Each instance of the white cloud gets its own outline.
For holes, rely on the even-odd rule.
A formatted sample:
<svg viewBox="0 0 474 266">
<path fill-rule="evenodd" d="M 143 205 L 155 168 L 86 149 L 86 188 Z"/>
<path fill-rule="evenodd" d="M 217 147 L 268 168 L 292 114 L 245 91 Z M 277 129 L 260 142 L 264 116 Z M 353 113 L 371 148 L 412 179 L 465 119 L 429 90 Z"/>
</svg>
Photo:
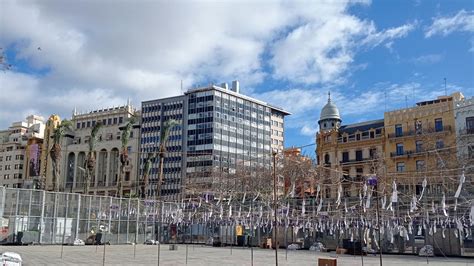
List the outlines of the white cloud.
<svg viewBox="0 0 474 266">
<path fill-rule="evenodd" d="M 401 38 L 406 37 L 410 31 L 412 31 L 416 28 L 417 22 L 412 23 L 408 23 L 398 27 L 391 28 L 381 31 L 377 32 L 373 23 L 370 28 L 370 32 L 366 38 L 361 43 L 374 47 L 386 42 L 386 48 L 391 49 L 393 44 L 393 40 Z"/>
<path fill-rule="evenodd" d="M 422 55 L 412 59 L 411 61 L 416 64 L 432 64 L 440 62 L 442 59 L 443 61 L 444 55 L 442 54 L 425 54 L 427 55 Z"/>
<path fill-rule="evenodd" d="M 305 125 L 301 128 L 300 132 L 302 135 L 307 136 L 312 136 L 314 137 L 317 131 L 316 127 L 312 127 L 307 125 Z"/>
<path fill-rule="evenodd" d="M 9 58 L 9 63 L 21 59 L 28 63 L 28 67 L 42 71 L 42 75 L 10 73 L 0 85 L 2 91 L 10 90 L 18 77 L 29 92 L 29 97 L 38 101 L 18 101 L 11 107 L 10 116 L 0 116 L 0 126 L 5 127 L 13 120 L 23 119 L 23 110 L 33 110 L 45 114 L 55 112 L 67 117 L 73 104 L 81 110 L 124 103 L 129 96 L 135 104 L 145 100 L 179 94 L 182 79 L 185 89 L 193 86 L 239 79 L 243 88 L 261 83 L 268 75 L 280 80 L 288 80 L 292 84 L 318 84 L 322 86 L 339 82 L 353 69 L 354 56 L 358 51 L 359 41 L 376 35 L 368 46 L 372 47 L 405 36 L 402 30 L 389 29 L 378 32 L 373 23 L 350 14 L 349 9 L 352 5 L 369 5 L 370 1 L 301 2 L 271 1 L 215 3 L 210 2 L 152 1 L 139 2 L 133 5 L 126 1 L 100 1 L 84 0 L 75 2 L 30 0 L 26 1 L 4 0 L 2 4 L 2 22 L 0 46 L 8 48 L 16 53 L 17 58 Z M 315 100 L 306 100 L 293 109 L 304 110 Z M 9 98 L 2 98 L 2 102 L 13 103 L 14 95 Z"/>
<path fill-rule="evenodd" d="M 460 10 L 457 14 L 451 17 L 440 17 L 433 19 L 433 23 L 426 29 L 425 34 L 426 39 L 435 35 L 439 35 L 446 36 L 455 31 L 474 32 L 474 12 L 470 11 Z"/>
</svg>

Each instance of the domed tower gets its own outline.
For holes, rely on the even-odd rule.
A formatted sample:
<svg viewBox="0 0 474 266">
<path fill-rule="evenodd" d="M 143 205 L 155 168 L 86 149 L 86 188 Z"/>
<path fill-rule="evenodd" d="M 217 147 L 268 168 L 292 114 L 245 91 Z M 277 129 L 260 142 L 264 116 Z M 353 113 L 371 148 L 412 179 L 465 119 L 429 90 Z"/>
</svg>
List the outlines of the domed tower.
<svg viewBox="0 0 474 266">
<path fill-rule="evenodd" d="M 330 91 L 328 94 L 328 101 L 326 105 L 322 108 L 320 116 L 320 120 L 318 122 L 320 128 L 320 132 L 323 132 L 339 128 L 342 120 L 341 119 L 339 113 L 339 111 L 336 105 L 332 103 L 330 95 Z"/>
</svg>

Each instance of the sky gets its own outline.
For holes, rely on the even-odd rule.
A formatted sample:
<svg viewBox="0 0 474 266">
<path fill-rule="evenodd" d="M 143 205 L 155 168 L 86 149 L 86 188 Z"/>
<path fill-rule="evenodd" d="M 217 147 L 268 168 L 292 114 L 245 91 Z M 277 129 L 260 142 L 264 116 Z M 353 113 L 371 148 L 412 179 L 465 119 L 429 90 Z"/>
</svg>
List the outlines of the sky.
<svg viewBox="0 0 474 266">
<path fill-rule="evenodd" d="M 414 105 L 418 101 L 432 99 L 445 94 L 445 81 L 448 94 L 458 90 L 468 97 L 474 96 L 474 1 L 448 0 L 442 1 L 428 0 L 372 1 L 368 0 L 298 1 L 243 0 L 239 1 L 174 1 L 90 0 L 66 1 L 0 0 L 0 45 L 7 64 L 12 66 L 0 72 L 0 128 L 6 128 L 13 122 L 23 120 L 28 114 L 39 114 L 46 118 L 51 114 L 58 114 L 63 118 L 70 118 L 73 108 L 83 112 L 108 107 L 123 105 L 130 99 L 137 108 L 142 101 L 182 94 L 181 83 L 184 89 L 239 80 L 242 93 L 281 107 L 293 114 L 285 119 L 285 146 L 301 146 L 314 144 L 320 110 L 327 101 L 327 92 L 331 91 L 331 98 L 338 107 L 344 124 L 383 118 L 383 112 Z M 314 145 L 303 149 L 307 155 L 314 156 Z"/>
</svg>

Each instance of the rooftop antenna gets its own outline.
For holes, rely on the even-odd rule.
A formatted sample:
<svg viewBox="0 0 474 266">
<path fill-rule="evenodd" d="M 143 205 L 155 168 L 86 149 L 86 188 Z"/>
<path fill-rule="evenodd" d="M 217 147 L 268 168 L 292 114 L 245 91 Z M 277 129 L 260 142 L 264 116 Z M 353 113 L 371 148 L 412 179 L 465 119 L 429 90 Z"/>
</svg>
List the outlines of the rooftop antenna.
<svg viewBox="0 0 474 266">
<path fill-rule="evenodd" d="M 331 94 L 329 90 L 328 92 L 328 102 L 332 101 L 331 100 Z"/>
<path fill-rule="evenodd" d="M 384 104 L 385 112 L 387 112 L 387 96 L 386 89 L 384 89 Z"/>
<path fill-rule="evenodd" d="M 408 108 L 408 99 L 406 94 L 405 97 L 406 108 Z"/>
<path fill-rule="evenodd" d="M 448 79 L 444 78 L 444 83 L 445 91 L 445 95 L 448 96 L 447 91 L 447 85 L 446 87 L 447 80 Z"/>
<path fill-rule="evenodd" d="M 181 88 L 181 92 L 184 93 L 183 88 L 183 81 L 181 78 L 181 83 L 180 84 Z"/>
</svg>

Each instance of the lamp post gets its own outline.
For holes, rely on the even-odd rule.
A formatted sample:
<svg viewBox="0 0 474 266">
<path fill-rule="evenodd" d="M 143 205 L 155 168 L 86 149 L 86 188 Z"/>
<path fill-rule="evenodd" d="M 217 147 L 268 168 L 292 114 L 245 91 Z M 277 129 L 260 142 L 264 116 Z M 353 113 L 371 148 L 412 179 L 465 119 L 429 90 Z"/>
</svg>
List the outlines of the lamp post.
<svg viewBox="0 0 474 266">
<path fill-rule="evenodd" d="M 371 176 L 367 181 L 369 186 L 372 186 L 374 190 L 375 194 L 376 206 L 376 216 L 379 234 L 378 235 L 379 256 L 380 260 L 380 266 L 382 266 L 382 254 L 381 235 L 381 230 L 379 206 L 378 194 L 377 181 L 378 181 L 376 176 Z"/>
<path fill-rule="evenodd" d="M 275 247 L 275 265 L 278 266 L 278 245 L 279 247 L 278 240 L 278 236 L 277 217 L 277 202 L 276 183 L 276 158 L 277 152 L 275 149 L 272 153 L 273 157 L 273 192 L 274 196 L 273 200 L 274 214 L 274 227 Z"/>
</svg>

